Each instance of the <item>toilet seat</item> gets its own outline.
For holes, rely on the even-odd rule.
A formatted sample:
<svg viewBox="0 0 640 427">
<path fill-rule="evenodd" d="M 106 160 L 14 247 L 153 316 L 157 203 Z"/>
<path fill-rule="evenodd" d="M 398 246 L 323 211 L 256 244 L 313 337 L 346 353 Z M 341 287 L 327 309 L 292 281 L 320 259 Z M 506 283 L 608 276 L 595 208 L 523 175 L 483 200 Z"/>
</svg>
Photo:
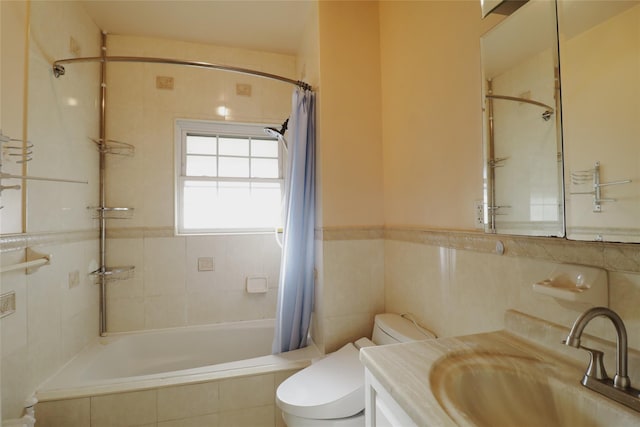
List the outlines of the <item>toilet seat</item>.
<svg viewBox="0 0 640 427">
<path fill-rule="evenodd" d="M 285 412 L 302 418 L 315 419 L 332 419 L 350 417 L 363 411 L 365 399 L 364 392 L 364 368 L 359 359 L 359 350 L 353 343 L 349 343 L 340 349 L 314 364 L 290 377 L 278 387 L 276 395 L 279 407 Z"/>
</svg>

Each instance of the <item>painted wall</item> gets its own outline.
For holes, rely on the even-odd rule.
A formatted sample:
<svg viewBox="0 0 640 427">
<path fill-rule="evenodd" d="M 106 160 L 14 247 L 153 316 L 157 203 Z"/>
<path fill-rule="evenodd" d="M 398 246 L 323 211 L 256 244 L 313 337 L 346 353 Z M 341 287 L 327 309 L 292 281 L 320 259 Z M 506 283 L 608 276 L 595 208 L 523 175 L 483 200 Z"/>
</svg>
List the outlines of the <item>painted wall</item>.
<svg viewBox="0 0 640 427">
<path fill-rule="evenodd" d="M 89 138 L 98 135 L 98 68 L 94 63 L 69 68 L 66 78 L 55 79 L 51 71 L 51 61 L 62 58 L 97 55 L 99 51 L 99 31 L 79 6 L 69 3 L 33 2 L 2 2 L 2 94 L 2 129 L 5 134 L 18 139 L 28 139 L 33 145 L 33 157 L 24 170 L 29 175 L 87 181 L 87 185 L 33 181 L 2 181 L 3 185 L 21 184 L 22 190 L 6 190 L 2 192 L 0 261 L 5 265 L 23 262 L 26 246 L 52 257 L 52 263 L 29 275 L 22 270 L 2 273 L 0 292 L 16 291 L 16 312 L 0 320 L 2 335 L 2 418 L 7 419 L 21 417 L 24 400 L 32 394 L 36 386 L 52 374 L 97 335 L 98 324 L 97 289 L 89 273 L 97 267 L 98 249 L 96 224 L 86 206 L 95 206 L 97 200 L 98 154 Z M 24 169 L 3 149 L 3 172 L 22 173 Z M 28 23 L 31 30 L 27 40 L 25 30 Z"/>
<path fill-rule="evenodd" d="M 480 92 L 479 3 L 474 1 L 444 1 L 400 2 L 380 2 L 380 41 L 382 85 L 382 115 L 383 119 L 385 223 L 388 227 L 396 225 L 456 229 L 473 229 L 473 201 L 482 199 L 482 158 L 480 102 Z"/>
<path fill-rule="evenodd" d="M 375 311 L 412 312 L 419 320 L 444 336 L 501 329 L 505 310 L 512 308 L 568 326 L 578 315 L 579 309 L 566 307 L 549 298 L 531 293 L 531 282 L 546 278 L 558 263 L 538 242 L 506 238 L 511 257 L 497 257 L 481 236 L 456 237 L 458 231 L 473 230 L 473 201 L 482 198 L 482 145 L 480 55 L 479 36 L 502 18 L 492 16 L 482 22 L 477 1 L 441 1 L 419 2 L 380 2 L 378 18 L 371 10 L 372 2 L 320 3 L 320 41 L 322 161 L 323 186 L 349 176 L 339 167 L 343 153 L 360 152 L 356 140 L 343 140 L 339 149 L 325 146 L 334 142 L 324 134 L 345 135 L 361 130 L 361 121 L 340 121 L 330 116 L 334 111 L 368 111 L 354 96 L 331 96 L 331 82 L 353 77 L 352 70 L 366 68 L 373 76 L 380 67 L 382 133 L 384 200 L 384 228 L 371 226 L 373 214 L 352 209 L 355 200 L 367 206 L 356 191 L 348 201 L 343 196 L 349 186 L 323 188 L 324 219 L 321 224 L 322 237 L 317 244 L 324 256 L 316 305 L 316 339 L 326 351 L 333 351 L 344 343 L 370 333 Z M 635 308 L 640 301 L 638 251 L 636 247 L 610 248 L 577 243 L 572 246 L 574 262 L 596 265 L 603 252 L 620 253 L 630 268 L 610 268 L 610 306 L 621 313 L 631 331 L 640 329 L 640 318 Z M 380 63 L 359 53 L 372 51 L 377 36 L 380 44 Z M 375 93 L 375 83 L 362 77 L 360 92 Z M 600 323 L 592 332 L 611 338 L 610 325 Z M 341 58 L 348 66 L 332 68 L 333 58 Z M 365 43 L 360 37 L 363 26 L 372 29 Z M 360 163 L 351 159 L 352 168 L 360 173 Z M 362 167 L 364 171 L 377 169 L 371 162 Z M 460 240 L 458 247 L 448 245 L 449 239 Z M 382 288 L 377 286 L 380 273 L 385 277 Z M 349 27 L 356 36 L 342 37 Z M 385 260 L 383 270 L 378 267 L 379 259 Z M 363 194 L 371 187 L 360 184 Z M 379 19 L 379 33 L 372 28 Z M 384 303 L 376 303 L 382 291 Z M 630 346 L 640 348 L 636 339 Z M 377 206 L 368 205 L 374 214 Z"/>
<path fill-rule="evenodd" d="M 109 331 L 138 330 L 274 317 L 281 253 L 273 234 L 253 235 L 174 236 L 174 124 L 176 119 L 193 119 L 258 123 L 279 125 L 290 115 L 293 86 L 261 78 L 226 72 L 156 64 L 114 63 L 107 67 L 107 138 L 127 142 L 135 146 L 134 156 L 107 156 L 107 205 L 114 207 L 134 207 L 134 215 L 127 219 L 111 220 L 108 224 L 107 261 L 110 266 L 135 265 L 134 277 L 109 283 L 107 322 Z M 161 57 L 217 63 L 258 70 L 297 79 L 297 62 L 295 56 L 176 41 L 114 35 L 107 38 L 108 55 Z M 246 294 L 245 281 L 247 276 L 268 276 L 269 288 L 267 294 Z M 214 257 L 214 271 L 198 272 L 197 261 L 198 257 Z M 156 76 L 174 77 L 174 90 L 156 88 Z M 251 96 L 236 95 L 236 84 L 251 84 Z M 227 107 L 226 115 L 219 115 L 218 107 Z"/>
<path fill-rule="evenodd" d="M 321 239 L 330 238 L 331 231 L 364 227 L 382 228 L 383 220 L 383 192 L 380 75 L 379 19 L 377 2 L 318 2 L 318 35 L 320 82 L 318 88 L 318 165 L 320 185 L 318 189 L 321 210 L 318 222 Z M 370 241 L 356 233 L 355 241 L 334 241 L 318 240 L 316 245 L 317 269 L 315 308 L 313 320 L 313 339 L 319 347 L 329 353 L 354 337 L 370 335 L 374 314 L 383 309 L 383 240 Z"/>
<path fill-rule="evenodd" d="M 383 224 L 382 127 L 380 84 L 379 16 L 377 2 L 319 2 L 319 22 L 320 100 L 319 109 L 321 142 L 320 171 L 322 179 L 322 226 L 327 227 L 358 226 L 379 226 Z"/>
</svg>

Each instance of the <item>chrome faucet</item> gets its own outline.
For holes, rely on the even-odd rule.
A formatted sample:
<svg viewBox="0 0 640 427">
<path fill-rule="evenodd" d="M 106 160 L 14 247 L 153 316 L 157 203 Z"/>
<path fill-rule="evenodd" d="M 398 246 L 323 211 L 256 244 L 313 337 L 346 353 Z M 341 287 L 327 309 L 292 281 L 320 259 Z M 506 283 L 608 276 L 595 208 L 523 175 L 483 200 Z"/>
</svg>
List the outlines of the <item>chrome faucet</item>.
<svg viewBox="0 0 640 427">
<path fill-rule="evenodd" d="M 585 350 L 590 354 L 590 362 L 581 384 L 618 402 L 630 407 L 636 411 L 640 411 L 640 391 L 631 387 L 627 371 L 628 350 L 626 329 L 622 320 L 615 312 L 605 307 L 594 307 L 581 314 L 574 323 L 567 338 L 562 342 L 566 345 Z M 617 346 L 616 373 L 613 379 L 608 378 L 603 363 L 604 353 L 581 345 L 581 336 L 584 329 L 591 320 L 600 316 L 606 317 L 614 324 L 617 335 Z"/>
</svg>

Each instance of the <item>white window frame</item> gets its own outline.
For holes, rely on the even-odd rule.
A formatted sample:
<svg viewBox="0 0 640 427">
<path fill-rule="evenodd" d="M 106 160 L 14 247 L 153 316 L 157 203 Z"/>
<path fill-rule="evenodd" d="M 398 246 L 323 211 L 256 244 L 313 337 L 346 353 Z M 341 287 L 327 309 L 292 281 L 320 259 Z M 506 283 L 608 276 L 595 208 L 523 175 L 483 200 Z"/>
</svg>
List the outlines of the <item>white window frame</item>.
<svg viewBox="0 0 640 427">
<path fill-rule="evenodd" d="M 278 160 L 279 178 L 236 178 L 193 176 L 186 176 L 186 140 L 188 135 L 232 137 L 255 137 L 261 139 L 274 139 L 265 134 L 264 128 L 279 126 L 271 124 L 234 123 L 183 119 L 177 119 L 175 123 L 175 170 L 174 207 L 175 229 L 177 235 L 220 234 L 230 234 L 253 233 L 274 232 L 274 228 L 226 228 L 184 229 L 183 200 L 184 182 L 197 180 L 214 182 L 223 181 L 230 181 L 279 183 L 283 193 L 284 191 L 284 151 L 281 143 L 278 143 Z"/>
</svg>

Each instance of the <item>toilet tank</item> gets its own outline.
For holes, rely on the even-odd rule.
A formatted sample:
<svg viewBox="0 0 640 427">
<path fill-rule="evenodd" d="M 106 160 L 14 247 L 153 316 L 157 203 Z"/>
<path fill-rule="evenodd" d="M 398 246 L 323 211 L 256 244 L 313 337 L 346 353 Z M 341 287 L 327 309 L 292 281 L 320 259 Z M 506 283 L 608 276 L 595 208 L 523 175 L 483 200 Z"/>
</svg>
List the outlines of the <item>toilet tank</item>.
<svg viewBox="0 0 640 427">
<path fill-rule="evenodd" d="M 389 313 L 385 313 L 376 315 L 372 337 L 372 340 L 375 344 L 380 345 L 437 338 L 433 333 L 419 326 L 413 322 L 397 314 Z"/>
</svg>

